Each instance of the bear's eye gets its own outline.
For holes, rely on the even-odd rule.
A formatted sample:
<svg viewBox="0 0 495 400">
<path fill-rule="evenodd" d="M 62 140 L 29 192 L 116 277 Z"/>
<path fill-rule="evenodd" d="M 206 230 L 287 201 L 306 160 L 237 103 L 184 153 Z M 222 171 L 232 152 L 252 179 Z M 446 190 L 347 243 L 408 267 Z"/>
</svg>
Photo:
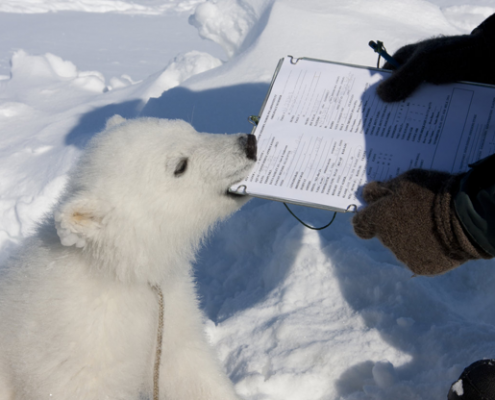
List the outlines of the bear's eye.
<svg viewBox="0 0 495 400">
<path fill-rule="evenodd" d="M 176 167 L 175 172 L 174 170 L 174 175 L 177 177 L 181 176 L 186 171 L 188 163 L 188 159 L 186 158 L 184 158 L 180 160 Z"/>
</svg>

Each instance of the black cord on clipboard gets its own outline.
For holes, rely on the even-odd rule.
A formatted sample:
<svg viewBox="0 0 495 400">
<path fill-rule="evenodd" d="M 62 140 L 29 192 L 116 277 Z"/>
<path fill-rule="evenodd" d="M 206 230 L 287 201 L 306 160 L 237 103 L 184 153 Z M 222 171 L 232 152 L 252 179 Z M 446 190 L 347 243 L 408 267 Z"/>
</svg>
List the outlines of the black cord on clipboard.
<svg viewBox="0 0 495 400">
<path fill-rule="evenodd" d="M 284 201 L 283 203 L 284 205 L 291 215 L 299 222 L 304 226 L 307 228 L 314 230 L 322 230 L 330 226 L 334 221 L 336 217 L 337 213 L 338 212 L 334 212 L 334 214 L 329 223 L 321 227 L 314 227 L 309 225 L 304 222 L 294 214 L 294 213 Z M 255 116 L 253 115 L 248 117 L 248 120 L 252 125 L 257 126 L 259 122 L 260 118 L 259 116 Z"/>
<path fill-rule="evenodd" d="M 284 201 L 283 203 L 284 205 L 292 216 L 303 225 L 307 228 L 314 230 L 322 230 L 330 226 L 334 221 L 336 217 L 337 212 L 334 212 L 334 214 L 332 218 L 329 223 L 321 227 L 313 227 L 309 225 L 304 222 L 293 213 L 293 212 Z"/>
</svg>

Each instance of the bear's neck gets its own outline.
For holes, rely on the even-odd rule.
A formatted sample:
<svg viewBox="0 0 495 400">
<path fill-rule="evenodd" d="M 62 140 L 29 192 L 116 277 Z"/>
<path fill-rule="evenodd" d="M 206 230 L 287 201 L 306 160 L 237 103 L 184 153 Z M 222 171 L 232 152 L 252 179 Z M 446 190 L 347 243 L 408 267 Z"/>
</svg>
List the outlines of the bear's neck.
<svg viewBox="0 0 495 400">
<path fill-rule="evenodd" d="M 120 240 L 110 244 L 106 242 L 88 245 L 83 251 L 95 272 L 105 274 L 123 283 L 148 283 L 152 285 L 158 285 L 175 280 L 179 276 L 191 273 L 191 266 L 203 238 L 207 232 L 191 229 L 187 232 L 183 229 L 172 233 L 168 229 L 148 230 L 140 235 L 137 229 L 133 231 L 135 235 L 132 239 L 129 235 L 121 235 Z"/>
</svg>

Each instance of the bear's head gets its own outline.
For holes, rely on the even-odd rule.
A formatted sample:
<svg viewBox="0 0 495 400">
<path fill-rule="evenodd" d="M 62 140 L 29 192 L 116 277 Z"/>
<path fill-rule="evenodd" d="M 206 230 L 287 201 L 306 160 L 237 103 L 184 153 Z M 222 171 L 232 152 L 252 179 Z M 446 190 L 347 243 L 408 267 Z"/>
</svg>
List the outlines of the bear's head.
<svg viewBox="0 0 495 400">
<path fill-rule="evenodd" d="M 55 220 L 57 231 L 63 245 L 81 247 L 85 253 L 90 255 L 99 268 L 118 269 L 117 274 L 122 280 L 135 279 L 137 274 L 144 276 L 147 265 L 190 261 L 201 240 L 214 223 L 228 216 L 247 201 L 249 197 L 232 195 L 228 191 L 229 187 L 247 176 L 256 159 L 256 143 L 253 136 L 244 134 L 228 135 L 199 133 L 189 124 L 181 120 L 170 120 L 147 118 L 126 121 L 121 116 L 115 116 L 108 122 L 105 130 L 93 138 L 70 177 L 67 192 L 56 209 Z"/>
</svg>

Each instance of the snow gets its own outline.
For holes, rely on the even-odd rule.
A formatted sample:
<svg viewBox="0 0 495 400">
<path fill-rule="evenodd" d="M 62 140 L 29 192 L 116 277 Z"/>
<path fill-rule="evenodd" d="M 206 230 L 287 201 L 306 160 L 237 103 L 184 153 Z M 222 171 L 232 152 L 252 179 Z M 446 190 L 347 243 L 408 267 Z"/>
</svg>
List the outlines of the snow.
<svg viewBox="0 0 495 400">
<path fill-rule="evenodd" d="M 495 10 L 495 0 L 304 0 L 172 0 L 111 1 L 107 0 L 3 0 L 0 5 L 0 259 L 4 259 L 27 236 L 60 195 L 70 170 L 90 137 L 103 128 L 105 121 L 117 112 L 128 118 L 144 115 L 185 119 L 202 131 L 226 133 L 251 131 L 246 117 L 258 113 L 278 60 L 288 54 L 375 66 L 376 56 L 367 46 L 369 40 L 383 40 L 390 53 L 404 44 L 437 35 L 467 33 Z M 239 395 L 246 400 L 425 399 L 444 398 L 465 367 L 478 359 L 494 357 L 495 339 L 495 277 L 493 261 L 473 261 L 447 274 L 433 278 L 413 277 L 377 240 L 362 241 L 352 233 L 351 215 L 339 214 L 331 227 L 319 233 L 305 229 L 278 203 L 255 199 L 215 230 L 198 257 L 196 273 L 201 304 L 205 314 L 205 329 Z M 298 216 L 313 225 L 324 225 L 333 214 L 301 207 L 293 207 Z"/>
<path fill-rule="evenodd" d="M 268 1 L 264 0 L 252 1 L 240 0 L 235 2 L 227 0 L 222 0 L 218 1 L 207 1 L 197 6 L 194 13 L 189 17 L 189 22 L 198 29 L 199 35 L 204 38 L 220 44 L 230 58 L 238 52 L 240 47 L 255 23 L 259 18 L 259 12 L 258 7 L 262 9 L 267 7 Z"/>
<path fill-rule="evenodd" d="M 0 7 L 0 12 L 33 14 L 66 11 L 73 11 L 93 13 L 106 13 L 110 12 L 137 15 L 143 14 L 154 15 L 177 11 L 179 12 L 192 10 L 203 0 L 168 0 L 164 1 L 156 0 L 135 0 L 131 1 L 109 0 L 7 0 L 2 0 Z"/>
<path fill-rule="evenodd" d="M 164 70 L 157 75 L 154 79 L 149 91 L 147 92 L 147 96 L 155 98 L 160 96 L 164 92 L 172 88 L 177 86 L 182 82 L 193 76 L 198 74 L 220 66 L 222 62 L 221 60 L 207 53 L 195 51 L 191 51 L 186 53 L 182 53 L 178 55 L 166 66 Z"/>
<path fill-rule="evenodd" d="M 120 78 L 122 74 L 128 75 L 135 81 L 139 81 L 164 68 L 170 60 L 178 54 L 195 50 L 208 53 L 215 57 L 222 59 L 226 58 L 225 52 L 218 44 L 200 38 L 195 28 L 188 24 L 187 13 L 170 13 L 155 15 L 131 15 L 115 13 L 65 12 L 35 14 L 24 14 L 0 13 L 0 75 L 8 75 L 10 71 L 10 58 L 15 51 L 22 49 L 33 56 L 49 52 L 72 62 L 81 70 L 91 70 L 96 68 L 109 80 L 113 77 Z M 23 3 L 16 0 L 16 4 Z"/>
</svg>

